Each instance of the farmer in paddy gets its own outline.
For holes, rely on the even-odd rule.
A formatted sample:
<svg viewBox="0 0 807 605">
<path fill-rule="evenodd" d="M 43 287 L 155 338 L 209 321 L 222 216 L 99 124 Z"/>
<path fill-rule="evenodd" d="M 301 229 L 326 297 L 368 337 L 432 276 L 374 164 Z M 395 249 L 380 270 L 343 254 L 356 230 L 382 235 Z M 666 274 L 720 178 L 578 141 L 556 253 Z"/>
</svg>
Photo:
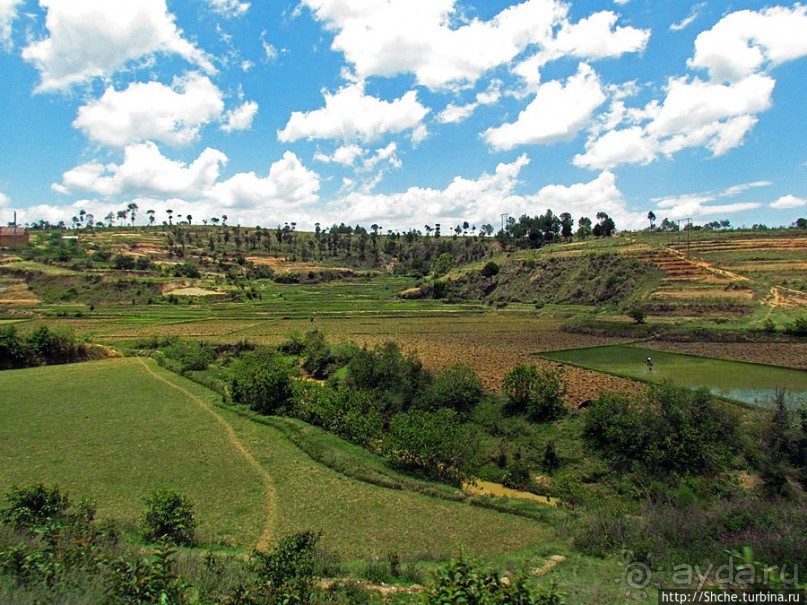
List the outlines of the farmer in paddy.
<svg viewBox="0 0 807 605">
<path fill-rule="evenodd" d="M 653 371 L 653 362 L 651 357 L 648 357 L 646 363 L 649 373 Z"/>
</svg>

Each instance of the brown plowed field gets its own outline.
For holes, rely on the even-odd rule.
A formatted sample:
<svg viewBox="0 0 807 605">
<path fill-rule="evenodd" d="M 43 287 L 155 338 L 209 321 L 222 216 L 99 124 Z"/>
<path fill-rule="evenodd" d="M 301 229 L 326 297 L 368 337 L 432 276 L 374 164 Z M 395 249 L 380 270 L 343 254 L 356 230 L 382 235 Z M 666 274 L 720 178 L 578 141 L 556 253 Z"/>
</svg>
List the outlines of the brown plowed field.
<svg viewBox="0 0 807 605">
<path fill-rule="evenodd" d="M 437 338 L 424 334 L 416 335 L 412 334 L 400 335 L 393 339 L 405 350 L 414 350 L 429 370 L 441 370 L 460 362 L 468 365 L 476 371 L 487 389 L 500 390 L 504 375 L 518 363 L 534 364 L 541 368 L 550 367 L 561 367 L 558 363 L 536 358 L 535 353 L 613 343 L 615 340 L 562 333 L 547 333 L 506 333 L 442 334 Z M 567 404 L 575 407 L 583 401 L 596 398 L 600 392 L 620 391 L 635 392 L 642 390 L 643 385 L 635 381 L 568 366 L 566 370 L 566 380 L 568 385 Z M 371 345 L 383 342 L 386 338 L 369 336 L 364 338 L 364 343 Z"/>
</svg>

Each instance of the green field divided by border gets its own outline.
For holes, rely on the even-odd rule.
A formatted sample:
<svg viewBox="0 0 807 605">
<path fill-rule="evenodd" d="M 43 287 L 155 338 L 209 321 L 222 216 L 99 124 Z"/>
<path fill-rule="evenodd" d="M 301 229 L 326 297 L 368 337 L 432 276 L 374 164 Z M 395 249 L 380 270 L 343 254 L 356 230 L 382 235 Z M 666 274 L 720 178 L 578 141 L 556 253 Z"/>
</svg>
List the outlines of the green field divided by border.
<svg viewBox="0 0 807 605">
<path fill-rule="evenodd" d="M 200 530 L 206 542 L 246 549 L 258 543 L 267 524 L 267 493 L 262 474 L 269 474 L 276 495 L 274 537 L 307 530 L 322 531 L 324 546 L 345 558 L 383 557 L 392 549 L 405 558 L 441 559 L 459 554 L 461 547 L 474 556 L 496 556 L 529 548 L 538 544 L 549 529 L 533 520 L 404 491 L 382 488 L 350 479 L 312 460 L 275 429 L 213 406 L 218 396 L 200 386 L 136 359 L 116 359 L 82 364 L 7 371 L 0 374 L 0 389 L 9 397 L 0 408 L 0 460 L 5 471 L 0 476 L 0 490 L 35 479 L 60 485 L 75 497 L 90 497 L 98 502 L 101 516 L 134 520 L 142 508 L 141 498 L 158 485 L 167 485 L 189 495 L 200 511 Z M 252 459 L 264 470 L 258 473 Z"/>
</svg>

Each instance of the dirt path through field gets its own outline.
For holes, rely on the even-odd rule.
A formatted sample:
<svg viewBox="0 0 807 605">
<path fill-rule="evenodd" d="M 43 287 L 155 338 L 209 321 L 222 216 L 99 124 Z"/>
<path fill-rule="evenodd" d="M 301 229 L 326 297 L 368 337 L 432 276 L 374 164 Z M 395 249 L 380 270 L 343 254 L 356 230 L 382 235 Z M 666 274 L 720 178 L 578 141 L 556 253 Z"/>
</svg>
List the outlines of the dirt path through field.
<svg viewBox="0 0 807 605">
<path fill-rule="evenodd" d="M 726 278 L 735 281 L 753 282 L 750 278 L 716 267 L 710 262 L 703 260 L 694 260 L 686 256 L 684 252 L 678 250 L 672 247 L 667 246 L 665 249 L 682 260 L 692 265 L 703 269 L 720 277 Z"/>
<path fill-rule="evenodd" d="M 207 403 L 189 391 L 156 372 L 142 359 L 138 358 L 139 362 L 152 377 L 181 393 L 206 412 L 225 430 L 227 440 L 241 455 L 256 472 L 264 484 L 266 495 L 266 510 L 267 516 L 263 531 L 256 545 L 257 550 L 268 550 L 272 542 L 276 517 L 277 504 L 276 495 L 272 478 L 242 443 L 238 439 L 231 425 Z"/>
</svg>

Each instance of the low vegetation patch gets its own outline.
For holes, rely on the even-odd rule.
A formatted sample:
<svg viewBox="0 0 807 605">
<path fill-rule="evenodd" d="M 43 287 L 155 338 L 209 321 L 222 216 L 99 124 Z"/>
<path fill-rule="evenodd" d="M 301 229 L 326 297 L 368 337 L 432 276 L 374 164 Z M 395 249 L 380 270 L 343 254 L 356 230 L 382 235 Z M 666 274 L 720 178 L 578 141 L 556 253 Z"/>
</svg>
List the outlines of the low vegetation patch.
<svg viewBox="0 0 807 605">
<path fill-rule="evenodd" d="M 533 257 L 522 260 L 514 260 L 500 265 L 491 261 L 478 271 L 469 271 L 453 279 L 439 280 L 423 286 L 422 293 L 427 296 L 452 300 L 481 300 L 489 303 L 518 302 L 544 305 L 552 303 L 559 304 L 602 305 L 617 306 L 626 305 L 641 298 L 642 294 L 652 289 L 661 279 L 661 272 L 652 265 L 625 255 L 615 254 Z"/>
<path fill-rule="evenodd" d="M 99 359 L 107 356 L 106 352 L 99 348 L 78 340 L 72 332 L 67 330 L 51 329 L 45 326 L 41 326 L 24 336 L 18 333 L 14 325 L 0 326 L 0 370 L 46 365 L 63 364 Z"/>
</svg>

